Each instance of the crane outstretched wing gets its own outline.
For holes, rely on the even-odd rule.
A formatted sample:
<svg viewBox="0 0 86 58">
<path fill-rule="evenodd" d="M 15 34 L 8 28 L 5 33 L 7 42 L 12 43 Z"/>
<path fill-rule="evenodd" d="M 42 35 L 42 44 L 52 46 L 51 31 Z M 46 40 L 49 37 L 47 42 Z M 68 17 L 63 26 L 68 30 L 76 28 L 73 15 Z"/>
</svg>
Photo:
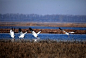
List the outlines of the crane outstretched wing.
<svg viewBox="0 0 86 58">
<path fill-rule="evenodd" d="M 40 31 L 36 34 L 38 34 L 42 31 Z"/>
</svg>

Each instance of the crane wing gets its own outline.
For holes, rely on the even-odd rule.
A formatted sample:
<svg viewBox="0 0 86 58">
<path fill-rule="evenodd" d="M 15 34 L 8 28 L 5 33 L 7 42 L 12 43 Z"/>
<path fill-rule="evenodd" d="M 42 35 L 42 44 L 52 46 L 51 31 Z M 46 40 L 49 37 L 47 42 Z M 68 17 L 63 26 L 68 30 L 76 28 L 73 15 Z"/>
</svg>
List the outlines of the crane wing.
<svg viewBox="0 0 86 58">
<path fill-rule="evenodd" d="M 38 34 L 42 31 L 40 31 L 36 34 Z"/>
<path fill-rule="evenodd" d="M 71 33 L 75 33 L 73 32 L 68 32 Z"/>
</svg>

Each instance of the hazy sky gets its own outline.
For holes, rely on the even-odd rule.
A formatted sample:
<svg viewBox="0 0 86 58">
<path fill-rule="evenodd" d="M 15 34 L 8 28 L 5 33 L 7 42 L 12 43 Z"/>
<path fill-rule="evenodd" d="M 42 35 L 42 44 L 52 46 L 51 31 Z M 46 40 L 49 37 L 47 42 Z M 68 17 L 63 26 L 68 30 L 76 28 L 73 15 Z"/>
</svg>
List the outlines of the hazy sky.
<svg viewBox="0 0 86 58">
<path fill-rule="evenodd" d="M 3 14 L 8 13 L 12 13 L 27 14 L 38 14 L 42 15 L 51 14 L 49 15 L 54 14 L 64 14 L 62 15 L 66 14 L 67 16 L 67 14 L 72 15 L 86 15 L 86 0 L 0 0 L 0 13 Z"/>
</svg>

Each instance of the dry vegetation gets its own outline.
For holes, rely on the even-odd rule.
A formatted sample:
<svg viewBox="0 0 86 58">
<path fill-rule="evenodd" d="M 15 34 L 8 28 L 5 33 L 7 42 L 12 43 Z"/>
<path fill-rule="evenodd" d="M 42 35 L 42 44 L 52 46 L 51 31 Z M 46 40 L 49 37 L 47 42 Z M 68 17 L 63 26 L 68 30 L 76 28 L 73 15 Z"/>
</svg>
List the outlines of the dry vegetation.
<svg viewBox="0 0 86 58">
<path fill-rule="evenodd" d="M 28 42 L 24 43 L 14 42 L 15 43 L 9 42 L 0 42 L 0 58 L 86 58 L 86 44 L 78 43 L 79 44 L 75 43 L 66 43 L 54 42 L 50 43 L 44 42 L 40 42 L 36 43 L 38 42 L 34 43 Z"/>
<path fill-rule="evenodd" d="M 41 23 L 33 22 L 35 23 L 31 22 L 0 22 L 0 26 L 44 26 L 57 27 L 86 27 L 86 24 L 84 23 L 79 24 L 81 23 L 52 23 L 44 22 L 46 23 L 39 22 Z M 59 29 L 34 29 L 37 33 L 39 30 L 43 31 L 40 33 L 50 33 L 59 34 L 63 34 Z M 75 34 L 86 34 L 86 30 L 65 30 L 68 32 L 75 31 Z M 0 33 L 9 33 L 9 30 L 11 29 L 0 29 Z M 24 32 L 29 29 L 22 29 L 23 33 Z M 18 29 L 16 29 L 15 32 L 16 34 L 18 31 Z M 27 32 L 30 33 L 30 31 Z"/>
<path fill-rule="evenodd" d="M 41 31 L 41 33 L 47 33 L 60 34 L 64 34 L 61 30 L 57 29 L 34 29 L 34 31 L 39 32 L 37 31 Z M 86 34 L 86 30 L 73 30 L 65 29 L 65 31 L 70 32 L 74 32 L 72 31 L 76 32 L 73 34 Z M 10 29 L 0 29 L 0 33 L 9 33 L 10 31 Z M 26 32 L 28 30 L 28 33 L 31 33 L 29 29 L 23 29 L 21 30 L 24 32 Z M 15 29 L 14 32 L 17 33 L 18 33 L 18 29 Z"/>
<path fill-rule="evenodd" d="M 86 23 L 56 23 L 54 22 L 55 23 L 50 22 L 52 23 L 44 22 L 45 23 L 39 22 L 0 22 L 0 26 L 44 26 L 57 27 L 86 27 Z"/>
<path fill-rule="evenodd" d="M 31 22 L 0 22 L 0 26 L 7 26 L 5 27 L 10 26 L 44 26 L 57 27 L 86 27 L 86 23 L 80 23 L 82 24 L 78 23 L 50 23 L 44 22 L 46 23 L 39 22 L 41 23 L 33 22 L 35 23 Z M 34 29 L 37 33 L 39 30 L 43 31 L 40 33 L 51 33 L 58 34 L 62 34 L 64 33 L 59 30 L 60 29 Z M 66 29 L 67 32 L 75 31 L 75 34 L 86 34 L 86 30 L 70 30 Z M 9 33 L 9 30 L 11 29 L 0 29 L 0 33 Z M 22 29 L 23 33 L 24 32 L 29 29 Z M 18 31 L 18 29 L 16 29 L 15 32 L 16 34 Z M 30 31 L 27 32 L 30 33 Z"/>
</svg>

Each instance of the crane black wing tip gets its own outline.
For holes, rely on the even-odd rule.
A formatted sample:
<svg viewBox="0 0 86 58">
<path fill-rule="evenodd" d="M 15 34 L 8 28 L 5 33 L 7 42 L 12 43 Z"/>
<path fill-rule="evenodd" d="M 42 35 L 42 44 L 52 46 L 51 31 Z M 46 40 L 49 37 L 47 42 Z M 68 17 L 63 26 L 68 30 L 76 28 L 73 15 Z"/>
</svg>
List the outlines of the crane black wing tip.
<svg viewBox="0 0 86 58">
<path fill-rule="evenodd" d="M 11 29 L 13 30 L 13 26 Z"/>
<path fill-rule="evenodd" d="M 30 31 L 34 31 L 33 30 L 30 26 L 29 29 Z"/>
<path fill-rule="evenodd" d="M 11 30 L 15 30 L 16 29 L 12 27 Z"/>
<path fill-rule="evenodd" d="M 60 27 L 58 28 L 61 30 L 62 30 Z"/>
<path fill-rule="evenodd" d="M 21 32 L 21 28 L 19 28 L 19 32 Z"/>
</svg>

